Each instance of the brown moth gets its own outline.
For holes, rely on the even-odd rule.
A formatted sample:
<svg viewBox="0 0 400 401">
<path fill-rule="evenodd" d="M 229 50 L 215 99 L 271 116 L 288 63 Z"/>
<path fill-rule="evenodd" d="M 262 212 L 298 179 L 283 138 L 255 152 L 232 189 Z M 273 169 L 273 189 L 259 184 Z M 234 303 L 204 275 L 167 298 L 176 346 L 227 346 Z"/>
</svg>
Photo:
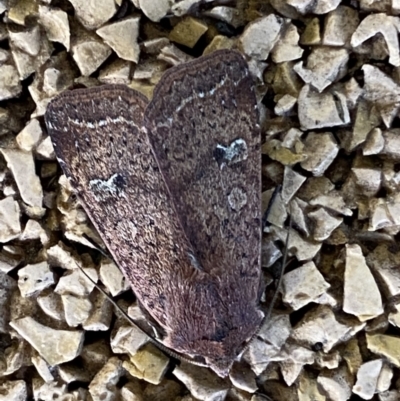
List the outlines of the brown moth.
<svg viewBox="0 0 400 401">
<path fill-rule="evenodd" d="M 49 104 L 45 118 L 59 163 L 116 262 L 123 271 L 140 303 L 163 334 L 162 343 L 175 351 L 203 362 L 221 376 L 227 375 L 234 360 L 257 331 L 264 317 L 259 307 L 261 289 L 261 171 L 260 132 L 253 84 L 247 64 L 241 55 L 233 51 L 223 50 L 168 70 L 157 85 L 150 103 L 142 94 L 123 86 L 112 85 L 63 93 Z"/>
</svg>

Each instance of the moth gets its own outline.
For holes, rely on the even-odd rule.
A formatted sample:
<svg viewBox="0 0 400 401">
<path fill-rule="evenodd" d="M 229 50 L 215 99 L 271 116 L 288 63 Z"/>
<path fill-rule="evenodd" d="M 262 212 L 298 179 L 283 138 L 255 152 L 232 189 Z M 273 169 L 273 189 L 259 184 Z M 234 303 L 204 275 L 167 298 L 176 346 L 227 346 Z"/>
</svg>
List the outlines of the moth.
<svg viewBox="0 0 400 401">
<path fill-rule="evenodd" d="M 262 291 L 261 265 L 261 163 L 259 118 L 253 84 L 246 61 L 236 51 L 220 50 L 185 64 L 169 68 L 156 86 L 150 102 L 139 92 L 120 85 L 110 85 L 64 92 L 50 102 L 45 115 L 45 120 L 58 160 L 88 215 L 104 241 L 112 256 L 127 278 L 140 304 L 147 312 L 162 335 L 162 343 L 170 349 L 204 363 L 222 377 L 227 375 L 234 361 L 257 331 L 265 316 L 258 305 Z"/>
</svg>

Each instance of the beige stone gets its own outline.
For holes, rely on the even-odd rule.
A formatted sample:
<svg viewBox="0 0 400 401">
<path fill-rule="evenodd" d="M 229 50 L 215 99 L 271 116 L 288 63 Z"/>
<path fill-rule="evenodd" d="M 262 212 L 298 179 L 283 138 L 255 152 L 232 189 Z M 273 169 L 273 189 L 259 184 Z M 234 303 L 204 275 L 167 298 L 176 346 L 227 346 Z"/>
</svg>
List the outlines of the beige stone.
<svg viewBox="0 0 400 401">
<path fill-rule="evenodd" d="M 116 11 L 116 5 L 114 0 L 96 0 L 96 2 L 92 2 L 84 0 L 69 0 L 73 6 L 77 17 L 84 27 L 90 30 L 95 29 L 107 22 L 114 15 Z"/>
<path fill-rule="evenodd" d="M 137 42 L 138 38 L 140 17 L 130 17 L 100 28 L 96 32 L 117 54 L 120 58 L 137 63 L 139 59 L 140 49 Z"/>
<path fill-rule="evenodd" d="M 56 330 L 38 323 L 32 318 L 28 316 L 17 320 L 11 321 L 10 324 L 32 347 L 36 349 L 41 356 L 52 366 L 67 362 L 72 360 L 80 354 L 84 339 L 84 335 L 82 331 L 74 331 Z"/>
<path fill-rule="evenodd" d="M 20 217 L 20 208 L 18 202 L 13 199 L 14 198 L 10 196 L 0 200 L 0 243 L 6 243 L 19 236 L 21 232 Z"/>
<path fill-rule="evenodd" d="M 208 30 L 208 26 L 203 22 L 192 17 L 185 17 L 182 21 L 178 22 L 170 33 L 168 38 L 172 41 L 190 48 L 193 48 L 199 40 L 204 34 Z"/>
<path fill-rule="evenodd" d="M 39 16 L 41 25 L 45 28 L 47 36 L 50 41 L 61 43 L 69 52 L 70 46 L 70 29 L 69 25 L 68 16 L 66 12 L 60 9 L 56 8 L 51 8 L 44 5 L 39 5 Z"/>
</svg>

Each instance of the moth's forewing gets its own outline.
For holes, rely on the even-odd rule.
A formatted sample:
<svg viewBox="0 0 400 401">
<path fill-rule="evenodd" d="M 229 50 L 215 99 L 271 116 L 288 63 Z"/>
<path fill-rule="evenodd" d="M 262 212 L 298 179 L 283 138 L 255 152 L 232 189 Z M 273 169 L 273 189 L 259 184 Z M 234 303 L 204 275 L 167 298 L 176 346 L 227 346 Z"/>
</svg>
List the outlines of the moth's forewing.
<svg viewBox="0 0 400 401">
<path fill-rule="evenodd" d="M 45 117 L 49 133 L 52 139 L 57 157 L 64 172 L 70 179 L 84 207 L 115 260 L 129 280 L 136 295 L 154 319 L 163 327 L 167 326 L 164 308 L 165 287 L 170 281 L 170 269 L 179 267 L 179 263 L 187 263 L 187 254 L 181 229 L 166 186 L 160 173 L 146 135 L 141 129 L 144 111 L 148 102 L 146 98 L 137 92 L 122 86 L 102 86 L 104 87 L 71 91 L 62 94 L 49 104 Z"/>
<path fill-rule="evenodd" d="M 227 371 L 227 367 L 261 323 L 262 315 L 258 308 L 260 279 L 261 219 L 261 162 L 259 118 L 252 80 L 246 62 L 240 54 L 232 51 L 219 51 L 208 56 L 168 70 L 154 91 L 153 98 L 145 112 L 145 125 L 159 165 L 171 194 L 177 214 L 193 252 L 192 259 L 193 269 L 200 272 L 195 275 L 182 277 L 173 281 L 166 302 L 171 331 L 168 341 L 170 346 L 187 353 L 191 351 L 207 357 L 210 364 L 216 369 Z"/>
</svg>

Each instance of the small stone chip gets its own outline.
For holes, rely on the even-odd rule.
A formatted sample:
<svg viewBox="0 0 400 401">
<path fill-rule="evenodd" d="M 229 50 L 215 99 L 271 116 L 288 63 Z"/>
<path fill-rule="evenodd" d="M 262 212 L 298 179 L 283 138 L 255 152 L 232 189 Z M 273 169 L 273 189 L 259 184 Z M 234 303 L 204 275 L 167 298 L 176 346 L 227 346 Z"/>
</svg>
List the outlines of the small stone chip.
<svg viewBox="0 0 400 401">
<path fill-rule="evenodd" d="M 371 272 L 366 263 L 360 247 L 355 244 L 351 245 L 346 245 L 346 265 L 344 283 L 344 293 L 343 310 L 347 313 L 357 316 L 360 321 L 365 321 L 373 318 L 383 313 L 382 298 L 379 289 Z"/>
<path fill-rule="evenodd" d="M 258 19 L 250 23 L 246 28 L 240 38 L 239 42 L 245 54 L 257 60 L 266 60 L 269 54 L 274 47 L 278 40 L 283 23 L 282 19 L 274 14 L 269 15 Z"/>
<path fill-rule="evenodd" d="M 32 153 L 14 149 L 5 149 L 3 147 L 0 151 L 6 160 L 7 164 L 13 175 L 23 201 L 28 205 L 33 207 L 38 210 L 42 210 L 43 192 L 39 178 L 36 174 L 34 161 Z"/>
<path fill-rule="evenodd" d="M 97 0 L 93 2 L 85 0 L 69 0 L 72 4 L 74 8 L 77 18 L 81 22 L 83 26 L 89 30 L 95 29 L 107 22 L 111 18 L 112 18 L 116 11 L 116 4 L 114 0 Z"/>
<path fill-rule="evenodd" d="M 20 319 L 11 321 L 10 324 L 32 347 L 36 349 L 41 356 L 52 366 L 67 362 L 72 360 L 80 354 L 84 338 L 84 331 L 74 331 L 56 330 L 38 323 L 32 318 L 28 316 Z"/>
<path fill-rule="evenodd" d="M 36 119 L 31 119 L 21 132 L 17 135 L 16 140 L 18 145 L 20 149 L 28 152 L 32 150 L 40 141 L 42 137 L 43 133 L 39 121 Z"/>
<path fill-rule="evenodd" d="M 183 382 L 190 392 L 196 399 L 203 400 L 224 400 L 227 394 L 229 387 L 228 382 L 211 373 L 209 369 L 188 364 L 188 363 L 183 362 L 174 369 L 173 373 L 179 380 Z"/>
<path fill-rule="evenodd" d="M 376 390 L 377 383 L 382 367 L 383 361 L 380 359 L 367 362 L 362 365 L 357 373 L 357 381 L 353 388 L 353 393 L 357 394 L 362 398 L 366 400 L 372 399 L 373 396 Z"/>
<path fill-rule="evenodd" d="M 14 201 L 13 197 L 10 196 L 0 200 L 0 243 L 6 243 L 19 236 L 21 232 L 20 217 L 20 208 L 18 202 Z"/>
<path fill-rule="evenodd" d="M 101 41 L 100 38 L 86 38 L 81 40 L 72 46 L 72 54 L 75 61 L 80 71 L 83 76 L 88 76 L 95 72 L 106 59 L 111 55 L 112 51 L 109 46 L 108 46 Z"/>
<path fill-rule="evenodd" d="M 291 306 L 295 310 L 297 310 L 308 304 L 317 300 L 330 286 L 329 284 L 318 270 L 313 262 L 309 262 L 284 275 L 283 278 L 282 285 L 283 301 Z"/>
<path fill-rule="evenodd" d="M 123 367 L 133 376 L 153 384 L 160 384 L 165 373 L 169 363 L 169 358 L 153 344 L 146 344 L 131 357 L 129 362 L 124 362 Z"/>
<path fill-rule="evenodd" d="M 40 292 L 49 287 L 55 283 L 55 278 L 53 272 L 51 271 L 47 262 L 43 262 L 35 264 L 29 264 L 23 268 L 19 269 L 18 274 L 19 279 L 18 284 L 22 297 L 28 297 Z"/>
<path fill-rule="evenodd" d="M 66 12 L 60 9 L 56 8 L 52 8 L 45 6 L 39 5 L 39 17 L 41 25 L 45 28 L 47 36 L 50 41 L 62 43 L 68 52 L 70 48 L 70 29 L 69 25 L 68 16 Z"/>
<path fill-rule="evenodd" d="M 95 32 L 117 53 L 120 58 L 137 63 L 139 59 L 140 51 L 139 45 L 137 43 L 139 31 L 139 25 L 140 17 L 131 17 L 102 27 Z"/>
<path fill-rule="evenodd" d="M 208 29 L 208 26 L 203 22 L 192 17 L 186 17 L 175 26 L 169 35 L 169 39 L 172 41 L 190 48 L 194 47 L 198 41 Z"/>
</svg>

